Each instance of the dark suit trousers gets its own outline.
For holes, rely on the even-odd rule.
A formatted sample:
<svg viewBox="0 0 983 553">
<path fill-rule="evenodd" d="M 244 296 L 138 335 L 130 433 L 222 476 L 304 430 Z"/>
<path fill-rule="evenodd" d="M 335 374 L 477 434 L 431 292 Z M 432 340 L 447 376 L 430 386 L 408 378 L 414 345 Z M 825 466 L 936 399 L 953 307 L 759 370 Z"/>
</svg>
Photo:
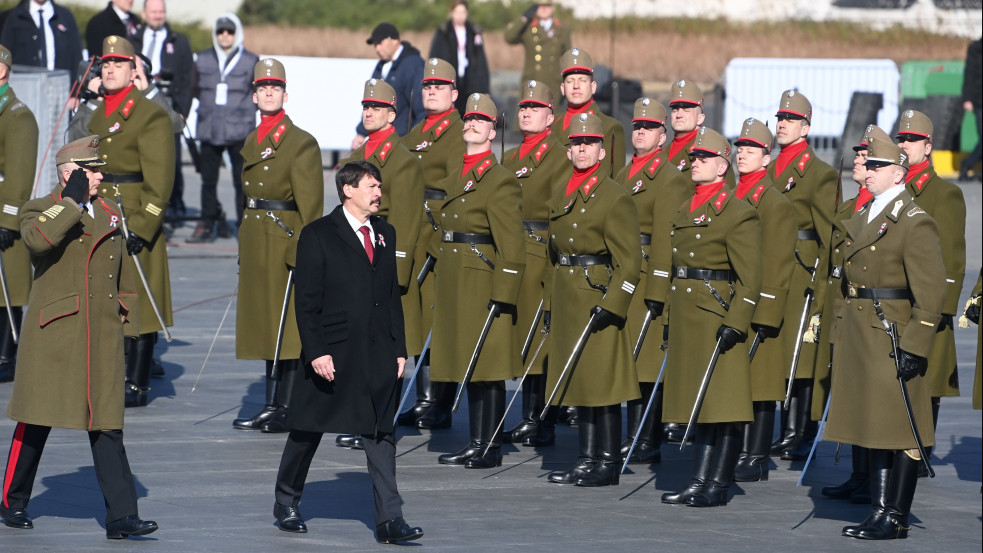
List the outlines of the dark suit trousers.
<svg viewBox="0 0 983 553">
<path fill-rule="evenodd" d="M 138 515 L 136 490 L 123 443 L 122 430 L 88 431 L 96 476 L 103 494 L 107 512 L 106 523 L 132 515 Z M 27 509 L 42 452 L 51 428 L 19 422 L 16 426 L 7 463 L 2 493 L 2 502 L 5 507 L 13 509 Z"/>
<path fill-rule="evenodd" d="M 380 434 L 375 436 L 363 435 L 368 470 L 373 486 L 376 525 L 398 517 L 402 517 L 401 502 L 395 479 L 395 446 L 393 434 Z M 277 477 L 275 495 L 277 503 L 295 507 L 299 506 L 310 465 L 322 437 L 322 433 L 292 430 L 287 438 Z"/>
</svg>

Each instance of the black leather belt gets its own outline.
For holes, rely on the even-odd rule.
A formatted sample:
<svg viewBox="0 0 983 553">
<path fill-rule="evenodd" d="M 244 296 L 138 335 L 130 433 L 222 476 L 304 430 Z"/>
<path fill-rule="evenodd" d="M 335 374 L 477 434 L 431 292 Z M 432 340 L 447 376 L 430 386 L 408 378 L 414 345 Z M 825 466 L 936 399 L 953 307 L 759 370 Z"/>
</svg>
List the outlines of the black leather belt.
<svg viewBox="0 0 983 553">
<path fill-rule="evenodd" d="M 640 234 L 641 244 L 642 245 L 651 245 L 652 236 L 650 234 L 646 234 L 642 233 L 644 234 Z"/>
<path fill-rule="evenodd" d="M 675 278 L 686 279 L 711 280 L 725 281 L 732 282 L 736 280 L 736 272 L 729 270 L 716 270 L 698 269 L 683 267 L 676 267 L 674 271 Z"/>
<path fill-rule="evenodd" d="M 492 236 L 488 234 L 466 233 L 460 233 L 449 231 L 443 231 L 441 235 L 442 242 L 449 243 L 487 244 L 493 244 Z"/>
<path fill-rule="evenodd" d="M 287 211 L 298 211 L 297 203 L 293 201 L 269 200 L 246 197 L 246 208 L 251 209 Z"/>
<path fill-rule="evenodd" d="M 424 189 L 424 199 L 427 200 L 433 199 L 434 200 L 441 200 L 445 199 L 446 195 L 445 191 L 434 189 Z"/>
<path fill-rule="evenodd" d="M 531 231 L 543 231 L 548 230 L 548 222 L 544 221 L 539 221 L 525 220 L 522 222 L 524 230 Z"/>
<path fill-rule="evenodd" d="M 802 241 L 814 241 L 818 243 L 820 242 L 820 238 L 816 230 L 812 229 L 806 230 L 799 230 L 797 234 L 797 240 Z"/>
<path fill-rule="evenodd" d="M 574 255 L 558 254 L 558 264 L 562 266 L 579 266 L 602 265 L 610 265 L 611 261 L 611 255 Z"/>
<path fill-rule="evenodd" d="M 103 173 L 103 179 L 104 181 L 116 184 L 129 183 L 139 183 L 144 182 L 143 173 L 137 173 L 115 174 L 113 173 Z"/>
<path fill-rule="evenodd" d="M 853 298 L 868 299 L 889 300 L 911 300 L 911 295 L 909 289 L 868 288 L 864 287 L 859 287 L 851 283 L 847 283 L 847 297 Z"/>
</svg>

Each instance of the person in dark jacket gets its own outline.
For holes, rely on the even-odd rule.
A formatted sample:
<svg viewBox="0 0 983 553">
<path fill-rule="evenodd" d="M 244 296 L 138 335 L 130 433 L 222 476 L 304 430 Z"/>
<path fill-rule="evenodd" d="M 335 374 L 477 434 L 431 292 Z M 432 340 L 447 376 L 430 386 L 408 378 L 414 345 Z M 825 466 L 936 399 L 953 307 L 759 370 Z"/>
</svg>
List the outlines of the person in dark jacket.
<svg viewBox="0 0 983 553">
<path fill-rule="evenodd" d="M 978 140 L 973 151 L 964 158 L 960 165 L 960 174 L 959 179 L 963 181 L 968 180 L 969 170 L 974 168 L 983 159 L 983 81 L 983 47 L 980 38 L 970 43 L 967 52 L 964 74 L 962 94 L 963 106 L 966 111 L 971 111 L 975 116 Z M 975 176 L 977 180 L 981 179 L 978 171 Z"/>
<path fill-rule="evenodd" d="M 362 434 L 375 500 L 376 540 L 385 544 L 422 538 L 423 530 L 409 527 L 402 517 L 401 501 L 395 481 L 394 401 L 407 358 L 395 252 L 395 229 L 378 215 L 382 193 L 381 172 L 365 160 L 346 163 L 336 174 L 336 188 L 342 204 L 301 231 L 296 266 L 296 318 L 302 341 L 303 375 L 293 381 L 294 408 L 289 411 L 289 433 L 277 475 L 274 512 L 281 530 L 302 533 L 307 529 L 298 509 L 310 464 L 324 432 Z"/>
<path fill-rule="evenodd" d="M 243 213 L 242 175 L 243 159 L 240 152 L 245 138 L 254 129 L 257 108 L 252 99 L 252 69 L 259 60 L 256 54 L 245 49 L 243 45 L 244 35 L 241 22 L 234 14 L 228 13 L 220 15 L 214 26 L 213 47 L 198 53 L 192 74 L 193 95 L 198 98 L 196 137 L 200 142 L 202 187 L 201 192 L 201 218 L 193 234 L 186 241 L 193 243 L 213 241 L 213 228 L 217 224 L 218 236 L 228 238 L 230 230 L 225 221 L 225 215 L 217 196 L 217 186 L 223 151 L 228 151 L 235 194 L 236 221 L 241 221 Z"/>
<path fill-rule="evenodd" d="M 384 22 L 377 25 L 366 42 L 374 47 L 380 60 L 372 73 L 371 78 L 383 80 L 395 89 L 397 97 L 397 107 L 396 118 L 393 124 L 399 136 L 403 136 L 426 116 L 422 100 L 422 80 L 424 63 L 419 50 L 406 41 L 401 41 L 399 32 L 393 24 Z M 355 150 L 361 146 L 368 133 L 359 121 L 351 148 Z"/>
<path fill-rule="evenodd" d="M 130 38 L 135 34 L 142 23 L 141 19 L 130 11 L 133 5 L 133 0 L 111 0 L 107 5 L 106 9 L 92 17 L 86 27 L 85 36 L 85 43 L 89 57 L 99 57 L 102 53 L 104 38 L 113 35 Z"/>
<path fill-rule="evenodd" d="M 11 50 L 14 64 L 43 67 L 49 70 L 62 69 L 70 71 L 74 83 L 82 56 L 80 35 L 75 19 L 69 10 L 56 4 L 51 0 L 32 0 L 21 3 L 10 12 L 2 27 L 0 41 Z M 43 14 L 45 33 L 43 38 L 39 32 L 37 14 L 39 10 Z"/>
<path fill-rule="evenodd" d="M 450 18 L 436 30 L 431 42 L 429 57 L 442 59 L 452 64 L 457 69 L 457 85 L 459 93 L 455 106 L 462 114 L 468 97 L 473 93 L 488 93 L 490 89 L 490 74 L 487 59 L 485 55 L 481 28 L 468 19 L 468 4 L 466 0 L 454 0 L 451 4 Z"/>
</svg>

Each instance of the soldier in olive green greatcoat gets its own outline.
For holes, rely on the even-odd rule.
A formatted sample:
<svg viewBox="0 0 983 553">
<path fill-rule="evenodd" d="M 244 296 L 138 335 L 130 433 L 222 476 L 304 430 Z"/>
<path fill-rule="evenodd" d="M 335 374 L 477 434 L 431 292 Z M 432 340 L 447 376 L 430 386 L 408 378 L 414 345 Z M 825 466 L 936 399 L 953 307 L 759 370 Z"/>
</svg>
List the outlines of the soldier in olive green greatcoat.
<svg viewBox="0 0 983 553">
<path fill-rule="evenodd" d="M 860 525 L 844 527 L 843 535 L 864 539 L 901 539 L 908 536 L 908 519 L 921 462 L 915 439 L 907 421 L 908 413 L 898 381 L 907 382 L 911 411 L 925 447 L 935 443 L 926 359 L 934 341 L 945 297 L 945 272 L 936 222 L 915 203 L 903 184 L 909 157 L 895 144 L 872 137 L 868 146 L 866 184 L 874 199 L 846 222 L 843 286 L 847 293 L 835 326 L 831 398 L 825 439 L 870 448 L 869 464 L 872 505 L 871 513 Z M 896 352 L 882 324 L 896 323 Z"/>
<path fill-rule="evenodd" d="M 668 115 L 663 105 L 649 98 L 639 98 L 634 107 L 632 142 L 634 153 L 631 163 L 617 173 L 615 180 L 629 190 L 639 218 L 642 259 L 639 284 L 629 307 L 627 328 L 633 341 L 640 336 L 645 315 L 651 313 L 651 323 L 636 362 L 642 398 L 627 402 L 628 432 L 621 446 L 621 456 L 627 455 L 641 423 L 641 434 L 629 464 L 647 464 L 661 461 L 662 419 L 662 387 L 657 393 L 648 417 L 641 421 L 644 410 L 651 397 L 665 353 L 662 349 L 664 327 L 662 314 L 668 296 L 671 265 L 671 247 L 670 242 L 671 220 L 684 200 L 692 196 L 694 184 L 683 174 L 670 167 L 663 156 Z"/>
<path fill-rule="evenodd" d="M 166 241 L 162 227 L 174 180 L 174 135 L 170 119 L 165 111 L 143 95 L 133 83 L 136 57 L 132 44 L 124 38 L 113 35 L 104 39 L 101 76 L 106 92 L 104 100 L 92 114 L 88 127 L 89 134 L 100 136 L 100 152 L 107 164 L 99 191 L 100 197 L 115 198 L 117 188 L 121 196 L 130 234 L 127 244 L 127 253 L 140 259 L 152 293 L 166 326 L 173 325 Z M 147 293 L 141 293 L 140 336 L 134 340 L 127 340 L 126 369 L 127 378 L 126 405 L 132 407 L 146 405 L 148 398 L 150 370 L 157 333 L 163 328 L 154 313 Z"/>
<path fill-rule="evenodd" d="M 438 260 L 435 270 L 435 295 L 431 377 L 434 382 L 462 382 L 489 311 L 497 311 L 466 389 L 468 394 L 470 441 L 461 451 L 439 456 L 440 464 L 463 465 L 467 468 L 490 468 L 501 465 L 501 436 L 496 431 L 505 411 L 505 379 L 513 376 L 519 367 L 520 333 L 516 325 L 516 307 L 525 259 L 525 245 L 521 221 L 521 189 L 514 174 L 498 164 L 490 148 L 494 139 L 497 108 L 488 95 L 475 93 L 467 98 L 463 134 L 466 150 L 461 162 L 438 186 L 448 194 L 439 207 L 440 242 L 432 246 L 431 252 Z"/>
<path fill-rule="evenodd" d="M 857 196 L 840 204 L 834 214 L 825 292 L 825 297 L 821 299 L 823 303 L 823 313 L 829 313 L 830 323 L 820 335 L 819 347 L 817 355 L 812 419 L 817 420 L 821 419 L 828 398 L 832 370 L 832 339 L 837 321 L 835 314 L 839 312 L 845 299 L 842 291 L 843 255 L 847 233 L 845 223 L 871 200 L 872 196 L 866 188 L 866 171 L 867 150 L 870 139 L 874 137 L 890 142 L 890 136 L 874 124 L 870 124 L 866 128 L 859 144 L 853 147 L 855 154 L 852 178 L 860 187 Z M 868 449 L 854 444 L 851 455 L 852 467 L 851 476 L 842 484 L 821 488 L 822 495 L 834 499 L 848 499 L 851 503 L 865 504 L 870 503 L 870 487 L 868 483 Z"/>
<path fill-rule="evenodd" d="M 935 219 L 938 226 L 946 272 L 945 303 L 942 312 L 942 322 L 928 358 L 929 373 L 928 378 L 933 407 L 933 424 L 937 425 L 941 397 L 958 396 L 959 392 L 954 330 L 954 316 L 958 309 L 966 265 L 966 243 L 965 239 L 966 205 L 962 191 L 958 186 L 939 177 L 931 163 L 932 144 L 934 129 L 931 120 L 923 113 L 913 110 L 906 110 L 901 113 L 897 138 L 899 146 L 907 153 L 910 165 L 906 180 L 907 189 L 919 206 Z"/>
<path fill-rule="evenodd" d="M 447 193 L 437 184 L 454 170 L 465 150 L 465 144 L 461 138 L 463 127 L 459 111 L 454 107 L 458 94 L 456 87 L 456 69 L 446 61 L 431 57 L 425 64 L 422 79 L 423 104 L 427 117 L 411 129 L 400 141 L 419 159 L 424 181 L 424 200 L 418 215 L 421 220 L 421 228 L 413 255 L 414 272 L 419 273 L 427 263 L 428 250 L 439 230 L 435 212 Z M 452 422 L 451 409 L 457 385 L 450 383 L 431 383 L 429 352 L 424 352 L 425 358 L 415 379 L 417 396 L 415 404 L 397 417 L 397 424 L 425 429 L 450 428 Z M 406 319 L 407 326 L 419 325 L 421 338 L 430 333 L 433 326 L 434 281 L 431 276 L 418 286 L 415 274 L 407 295 L 419 295 L 422 315 L 418 324 Z M 413 344 L 407 336 L 408 351 L 421 351 L 424 343 Z"/>
<path fill-rule="evenodd" d="M 566 100 L 565 110 L 557 115 L 552 126 L 553 132 L 560 138 L 568 136 L 572 123 L 578 115 L 585 113 L 594 115 L 601 120 L 603 132 L 603 148 L 606 153 L 601 162 L 601 167 L 605 175 L 613 176 L 625 166 L 625 133 L 622 125 L 617 119 L 603 114 L 593 97 L 597 90 L 597 84 L 593 77 L 593 60 L 586 50 L 579 48 L 573 48 L 561 56 L 562 82 L 560 86 L 560 92 Z M 564 140 L 566 147 L 570 144 Z"/>
<path fill-rule="evenodd" d="M 817 347 L 815 339 L 805 339 L 797 333 L 803 310 L 807 289 L 815 290 L 815 299 L 820 300 L 824 292 L 833 214 L 838 202 L 838 175 L 832 167 L 821 161 L 806 141 L 812 118 L 812 105 L 804 95 L 793 89 L 783 92 L 777 114 L 776 141 L 781 149 L 768 168 L 768 174 L 792 205 L 797 228 L 797 236 L 794 267 L 784 317 L 787 325 L 795 329 L 782 335 L 787 352 L 793 352 L 796 342 L 802 340 L 800 357 L 797 362 L 789 410 L 783 412 L 782 434 L 772 447 L 772 454 L 781 456 L 782 460 L 804 460 L 808 454 L 817 426 L 812 420 L 814 371 Z M 808 336 L 818 336 L 822 301 L 814 301 L 806 322 L 812 331 Z M 786 376 L 792 371 L 788 366 Z"/>
<path fill-rule="evenodd" d="M 124 336 L 137 336 L 139 301 L 131 261 L 124 259 L 126 245 L 121 230 L 121 212 L 113 201 L 96 195 L 106 163 L 99 155 L 99 137 L 91 136 L 67 144 L 54 155 L 60 182 L 51 193 L 25 203 L 20 214 L 20 232 L 31 255 L 35 273 L 14 388 L 6 413 L 16 422 L 0 503 L 0 517 L 7 526 L 20 529 L 34 528 L 27 510 L 42 453 L 52 427 L 87 430 L 95 471 L 106 505 L 106 538 L 115 539 L 148 534 L 158 529 L 156 523 L 139 519 L 135 486 L 123 444 L 124 400 Z"/>
<path fill-rule="evenodd" d="M 978 410 L 983 409 L 983 372 L 981 372 L 981 366 L 983 366 L 983 328 L 979 324 L 980 314 L 981 294 L 983 294 L 983 271 L 982 269 L 977 282 L 972 291 L 971 297 L 967 304 L 964 315 L 967 319 L 965 326 L 967 329 L 970 321 L 976 324 L 978 329 L 977 358 L 975 368 L 975 372 L 973 389 L 972 408 Z M 963 327 L 964 323 L 960 320 L 960 326 Z"/>
<path fill-rule="evenodd" d="M 37 160 L 38 136 L 38 127 L 36 119 L 28 107 L 18 99 L 8 82 L 11 70 L 12 57 L 9 51 L 0 44 L 0 208 L 0 249 L 11 305 L 7 307 L 4 298 L 0 296 L 0 373 L 0 383 L 13 380 L 18 346 L 14 341 L 10 326 L 11 315 L 19 329 L 22 310 L 30 294 L 32 273 L 28 252 L 20 238 L 18 217 L 20 208 L 31 196 Z"/>
<path fill-rule="evenodd" d="M 533 338 L 524 363 L 532 362 L 536 347 L 541 349 L 522 387 L 522 420 L 517 426 L 503 434 L 503 440 L 508 443 L 521 443 L 528 447 L 552 445 L 555 441 L 555 410 L 551 409 L 545 420 L 538 419 L 545 405 L 545 375 L 550 347 L 549 335 L 541 338 L 544 326 L 542 317 L 534 321 L 539 309 L 544 305 L 545 280 L 552 277 L 552 264 L 548 262 L 548 254 L 546 245 L 549 210 L 548 204 L 553 187 L 564 178 L 563 173 L 571 171 L 562 143 L 550 128 L 553 121 L 554 95 L 547 85 L 537 81 L 529 81 L 524 84 L 518 106 L 518 126 L 523 135 L 522 145 L 506 152 L 501 165 L 514 172 L 522 189 L 522 223 L 526 236 L 525 268 L 517 306 L 517 326 L 524 340 L 533 330 Z M 518 365 L 519 372 L 513 378 L 521 376 L 526 367 Z"/>
<path fill-rule="evenodd" d="M 522 44 L 525 52 L 524 64 L 521 80 L 522 84 L 532 80 L 544 83 L 552 91 L 558 91 L 560 84 L 560 58 L 570 47 L 571 36 L 569 28 L 554 15 L 555 11 L 553 0 L 536 0 L 521 17 L 509 23 L 504 32 L 505 41 L 509 44 Z"/>
<path fill-rule="evenodd" d="M 751 117 L 744 122 L 739 138 L 735 141 L 737 170 L 740 176 L 735 192 L 736 197 L 747 202 L 758 211 L 761 223 L 762 280 L 760 298 L 752 319 L 750 333 L 758 343 L 751 365 L 751 379 L 754 419 L 752 423 L 744 426 L 744 441 L 735 472 L 735 480 L 741 482 L 767 480 L 770 462 L 770 450 L 774 429 L 775 401 L 784 400 L 787 362 L 788 356 L 780 336 L 781 332 L 795 332 L 782 322 L 794 262 L 795 222 L 789 215 L 791 206 L 766 173 L 774 136 L 764 123 Z"/>
<path fill-rule="evenodd" d="M 261 359 L 266 361 L 266 390 L 264 407 L 253 417 L 233 420 L 234 428 L 267 432 L 286 432 L 291 383 L 299 369 L 301 347 L 292 300 L 288 302 L 279 354 L 278 375 L 283 382 L 282 393 L 277 379 L 273 378 L 272 371 L 285 295 L 293 292 L 290 278 L 296 260 L 297 242 L 302 228 L 323 214 L 324 189 L 321 151 L 314 137 L 293 124 L 283 107 L 287 100 L 285 68 L 278 60 L 269 58 L 258 61 L 254 69 L 254 99 L 263 117 L 259 127 L 246 138 L 243 148 L 243 188 L 246 204 L 239 232 L 239 281 L 236 335 L 236 357 L 242 359 Z"/>
<path fill-rule="evenodd" d="M 663 494 L 661 502 L 699 507 L 726 505 L 741 444 L 740 423 L 753 420 L 748 332 L 755 309 L 760 300 L 762 276 L 761 227 L 757 210 L 746 202 L 733 197 L 734 191 L 725 186 L 724 174 L 729 171 L 731 146 L 718 132 L 702 127 L 691 150 L 691 177 L 696 186 L 695 195 L 683 204 L 672 221 L 672 243 L 673 272 L 669 304 L 669 359 L 665 377 L 664 418 L 670 422 L 682 423 L 688 421 L 709 361 L 714 353 L 720 353 L 693 431 L 695 444 L 692 482 L 680 492 Z"/>
<path fill-rule="evenodd" d="M 620 471 L 621 403 L 637 399 L 640 395 L 629 335 L 625 326 L 629 305 L 640 277 L 641 249 L 637 211 L 627 191 L 608 176 L 602 165 L 606 152 L 601 144 L 605 135 L 602 121 L 596 115 L 581 113 L 569 125 L 570 148 L 567 154 L 573 164 L 573 173 L 567 181 L 555 184 L 550 202 L 549 253 L 554 266 L 552 278 L 547 282 L 546 308 L 553 316 L 551 356 L 547 374 L 547 390 L 555 390 L 559 382 L 565 391 L 562 403 L 577 407 L 580 455 L 576 463 L 568 470 L 549 474 L 549 482 L 592 487 L 618 484 Z M 590 335 L 574 370 L 560 378 L 580 336 L 589 325 Z M 558 393 L 552 404 L 560 404 L 561 398 Z"/>
</svg>

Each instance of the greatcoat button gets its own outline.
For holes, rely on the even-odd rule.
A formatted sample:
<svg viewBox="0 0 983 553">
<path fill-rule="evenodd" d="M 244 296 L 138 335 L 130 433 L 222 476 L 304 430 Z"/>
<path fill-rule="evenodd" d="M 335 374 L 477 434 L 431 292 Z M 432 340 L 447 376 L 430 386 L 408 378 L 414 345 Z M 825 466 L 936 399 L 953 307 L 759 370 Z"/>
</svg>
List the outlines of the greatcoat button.
<svg viewBox="0 0 983 553">
<path fill-rule="evenodd" d="M 692 289 L 688 287 L 687 289 L 686 287 L 686 291 L 687 293 L 691 293 Z"/>
</svg>

